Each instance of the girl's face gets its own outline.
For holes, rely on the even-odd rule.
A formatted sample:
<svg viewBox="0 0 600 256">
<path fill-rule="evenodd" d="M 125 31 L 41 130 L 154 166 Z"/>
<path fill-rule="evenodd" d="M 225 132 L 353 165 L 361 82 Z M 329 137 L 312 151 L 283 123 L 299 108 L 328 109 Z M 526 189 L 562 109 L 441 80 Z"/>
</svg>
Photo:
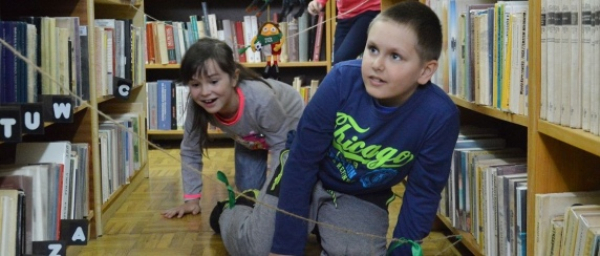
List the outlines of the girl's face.
<svg viewBox="0 0 600 256">
<path fill-rule="evenodd" d="M 239 100 L 235 88 L 239 71 L 236 70 L 235 77 L 233 79 L 219 67 L 217 63 L 213 60 L 207 60 L 204 66 L 205 72 L 198 72 L 188 84 L 191 96 L 195 103 L 202 107 L 210 114 L 218 114 L 226 118 L 236 114 L 239 104 Z"/>
<path fill-rule="evenodd" d="M 416 89 L 419 84 L 424 84 L 428 82 L 437 67 L 437 61 L 433 60 L 425 62 L 421 60 L 416 50 L 417 38 L 411 27 L 391 21 L 380 20 L 373 23 L 369 31 L 366 47 L 363 56 L 361 68 L 362 72 L 362 76 L 367 92 L 378 101 L 381 105 L 392 107 L 399 106 L 405 102 L 412 94 Z"/>
</svg>

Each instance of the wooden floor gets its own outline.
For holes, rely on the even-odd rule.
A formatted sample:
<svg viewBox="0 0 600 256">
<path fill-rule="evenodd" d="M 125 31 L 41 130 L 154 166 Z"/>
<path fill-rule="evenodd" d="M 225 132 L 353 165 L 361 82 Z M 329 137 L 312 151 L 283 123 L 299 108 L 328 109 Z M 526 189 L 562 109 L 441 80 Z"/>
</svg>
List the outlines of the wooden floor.
<svg viewBox="0 0 600 256">
<path fill-rule="evenodd" d="M 233 150 L 230 142 L 215 143 L 208 152 L 209 158 L 205 159 L 203 199 L 201 201 L 202 213 L 194 216 L 188 215 L 180 219 L 164 219 L 159 212 L 182 203 L 182 195 L 179 156 L 179 150 L 175 148 L 166 150 L 174 159 L 159 150 L 150 150 L 149 155 L 149 178 L 145 179 L 139 187 L 135 189 L 122 206 L 108 222 L 103 236 L 89 241 L 87 246 L 71 246 L 68 250 L 68 255 L 180 255 L 228 255 L 218 235 L 214 234 L 208 223 L 209 214 L 217 201 L 226 199 L 226 191 L 222 183 L 218 182 L 215 174 L 218 169 L 225 172 L 232 182 L 233 172 Z M 422 243 L 424 255 L 460 255 L 456 251 L 440 232 L 432 232 Z M 306 255 L 319 255 L 320 250 L 315 240 L 311 239 L 308 244 Z M 389 216 L 396 216 L 401 204 L 400 200 L 396 200 L 391 207 Z M 402 193 L 403 187 L 398 185 L 395 192 Z M 392 217 L 391 227 L 395 224 L 396 217 Z"/>
</svg>

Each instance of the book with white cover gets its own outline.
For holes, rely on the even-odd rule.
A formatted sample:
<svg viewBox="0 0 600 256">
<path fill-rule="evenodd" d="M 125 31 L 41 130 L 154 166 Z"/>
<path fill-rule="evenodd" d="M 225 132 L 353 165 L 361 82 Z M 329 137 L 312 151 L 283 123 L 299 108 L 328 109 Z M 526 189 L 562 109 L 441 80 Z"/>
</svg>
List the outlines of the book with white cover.
<svg viewBox="0 0 600 256">
<path fill-rule="evenodd" d="M 547 237 L 550 226 L 550 221 L 553 216 L 564 214 L 567 207 L 576 204 L 596 204 L 600 203 L 600 191 L 594 191 L 592 192 L 569 192 L 559 193 L 537 194 L 535 196 L 535 206 L 534 210 L 535 218 L 535 237 L 534 250 L 536 256 L 544 256 L 548 255 L 549 244 L 547 246 Z"/>
<path fill-rule="evenodd" d="M 68 211 L 68 192 L 70 188 L 68 180 L 69 180 L 69 171 L 71 168 L 70 160 L 71 150 L 71 143 L 68 141 L 56 141 L 54 142 L 30 142 L 17 144 L 16 151 L 15 164 L 26 164 L 49 163 L 59 164 L 63 166 L 64 173 L 63 177 L 62 198 L 64 198 L 61 203 L 61 219 L 66 219 Z"/>
</svg>

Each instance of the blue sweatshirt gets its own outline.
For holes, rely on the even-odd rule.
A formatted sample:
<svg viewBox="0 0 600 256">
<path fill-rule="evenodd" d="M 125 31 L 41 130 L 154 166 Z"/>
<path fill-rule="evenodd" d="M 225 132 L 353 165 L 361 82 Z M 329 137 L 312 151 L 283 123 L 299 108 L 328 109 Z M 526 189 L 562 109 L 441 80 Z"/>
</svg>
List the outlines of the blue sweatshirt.
<svg viewBox="0 0 600 256">
<path fill-rule="evenodd" d="M 352 195 L 360 195 L 389 189 L 409 176 L 400 212 L 393 237 L 421 240 L 429 233 L 436 214 L 442 191 L 449 176 L 452 152 L 459 132 L 459 112 L 455 105 L 442 89 L 431 83 L 420 86 L 404 104 L 391 110 L 380 106 L 366 91 L 361 74 L 361 59 L 337 64 L 326 77 L 306 108 L 298 126 L 296 138 L 292 146 L 281 182 L 279 208 L 304 217 L 308 216 L 312 189 L 317 181 L 321 180 L 324 188 Z M 303 254 L 307 238 L 307 224 L 303 221 L 278 212 L 272 248 L 272 253 L 298 255 Z M 402 246 L 393 252 L 399 255 L 410 255 L 410 246 Z"/>
</svg>

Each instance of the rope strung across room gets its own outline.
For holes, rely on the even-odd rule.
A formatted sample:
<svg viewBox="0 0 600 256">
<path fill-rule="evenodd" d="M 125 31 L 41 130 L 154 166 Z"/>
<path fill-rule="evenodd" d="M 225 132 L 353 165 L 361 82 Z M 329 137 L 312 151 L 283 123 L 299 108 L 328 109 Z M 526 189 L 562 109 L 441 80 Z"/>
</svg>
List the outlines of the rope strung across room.
<svg viewBox="0 0 600 256">
<path fill-rule="evenodd" d="M 0 44 L 11 52 L 17 57 L 32 67 L 43 76 L 49 78 L 52 83 L 61 87 L 65 92 L 81 101 L 81 105 L 90 109 L 94 112 L 103 117 L 108 121 L 114 123 L 116 126 L 141 140 L 145 142 L 150 146 L 156 149 L 190 169 L 199 173 L 206 178 L 201 171 L 194 167 L 181 162 L 177 157 L 172 155 L 165 149 L 150 141 L 141 134 L 137 134 L 131 129 L 123 125 L 116 121 L 108 115 L 99 110 L 96 106 L 91 105 L 69 89 L 69 85 L 62 84 L 54 77 L 40 68 L 31 60 L 21 54 L 7 42 L 0 38 Z M 343 232 L 363 236 L 367 238 L 372 238 L 385 239 L 391 242 L 388 251 L 391 251 L 398 246 L 407 243 L 411 244 L 413 255 L 422 255 L 422 249 L 420 245 L 423 240 L 414 241 L 402 238 L 392 238 L 376 236 L 369 234 L 362 233 L 342 228 L 329 224 L 311 220 L 279 209 L 275 207 L 265 204 L 236 190 L 230 186 L 225 175 L 220 170 L 217 174 L 218 179 L 226 184 L 229 198 L 234 198 L 240 196 L 284 214 L 323 226 L 325 226 Z M 440 255 L 448 249 L 454 247 L 463 237 L 459 235 L 452 235 L 434 239 L 428 239 L 429 241 L 444 240 L 455 237 L 456 241 L 446 247 L 436 255 Z M 319 25 L 315 25 L 288 37 L 293 37 L 317 27 Z M 159 22 L 164 22 L 156 19 L 149 15 L 146 16 Z M 337 18 L 333 17 L 322 22 Z M 133 5 L 129 5 L 133 8 L 139 9 Z M 366 0 L 360 4 L 365 4 L 368 0 Z M 230 204 L 235 200 L 229 200 Z"/>
</svg>

